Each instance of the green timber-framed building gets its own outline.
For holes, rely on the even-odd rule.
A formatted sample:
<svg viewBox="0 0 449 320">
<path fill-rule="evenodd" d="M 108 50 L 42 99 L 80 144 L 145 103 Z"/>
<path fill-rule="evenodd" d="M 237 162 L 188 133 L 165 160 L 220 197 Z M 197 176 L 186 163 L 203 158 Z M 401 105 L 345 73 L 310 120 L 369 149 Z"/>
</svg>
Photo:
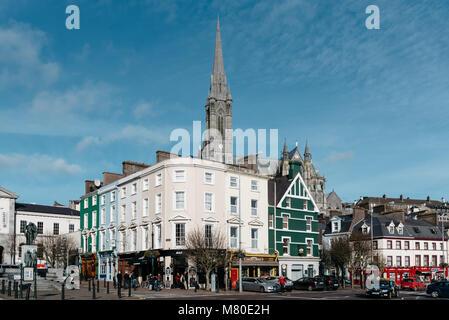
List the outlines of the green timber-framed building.
<svg viewBox="0 0 449 320">
<path fill-rule="evenodd" d="M 268 184 L 268 212 L 269 253 L 274 253 L 278 252 L 279 271 L 292 280 L 296 280 L 303 277 L 309 277 L 318 275 L 319 269 L 319 241 L 318 218 L 319 210 L 301 175 L 301 162 L 292 159 L 289 164 L 289 175 L 272 177 Z"/>
</svg>

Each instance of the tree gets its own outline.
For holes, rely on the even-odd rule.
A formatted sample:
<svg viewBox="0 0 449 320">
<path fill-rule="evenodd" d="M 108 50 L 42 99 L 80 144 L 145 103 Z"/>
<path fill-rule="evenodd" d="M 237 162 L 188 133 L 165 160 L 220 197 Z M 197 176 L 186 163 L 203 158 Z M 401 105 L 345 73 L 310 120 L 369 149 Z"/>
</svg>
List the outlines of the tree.
<svg viewBox="0 0 449 320">
<path fill-rule="evenodd" d="M 8 252 L 10 257 L 10 263 L 12 264 L 14 260 L 14 258 L 16 251 L 16 237 L 14 234 L 10 234 L 7 239 L 5 246 L 6 252 Z"/>
<path fill-rule="evenodd" d="M 42 236 L 38 242 L 38 247 L 40 247 L 42 251 L 42 255 L 45 261 L 53 267 L 53 268 L 62 263 L 64 265 L 64 269 L 67 265 L 67 258 L 70 253 L 77 249 L 76 245 L 72 238 L 68 237 L 57 236 L 50 234 Z"/>
<path fill-rule="evenodd" d="M 331 240 L 330 256 L 332 262 L 335 266 L 337 270 L 337 274 L 339 269 L 341 270 L 342 278 L 342 287 L 345 288 L 345 271 L 347 266 L 351 259 L 351 248 L 350 243 L 348 238 L 344 237 L 340 237 L 335 239 Z"/>
<path fill-rule="evenodd" d="M 197 269 L 203 271 L 206 276 L 206 290 L 209 290 L 210 275 L 211 271 L 220 265 L 225 263 L 226 259 L 226 241 L 224 235 L 218 231 L 209 235 L 204 231 L 197 228 L 188 234 L 186 243 L 187 253 L 189 257 L 195 262 Z"/>
<path fill-rule="evenodd" d="M 333 263 L 331 259 L 330 250 L 324 248 L 319 251 L 320 257 L 320 267 L 319 265 L 320 270 L 320 274 L 324 274 L 326 269 L 329 270 L 333 265 Z"/>
<path fill-rule="evenodd" d="M 371 250 L 371 244 L 369 236 L 366 235 L 361 232 L 354 232 L 350 238 L 352 250 L 351 264 L 352 274 L 352 288 L 354 283 L 354 272 L 357 268 L 360 269 L 361 278 L 361 282 L 360 284 L 362 289 L 364 286 L 364 271 L 369 263 Z"/>
</svg>

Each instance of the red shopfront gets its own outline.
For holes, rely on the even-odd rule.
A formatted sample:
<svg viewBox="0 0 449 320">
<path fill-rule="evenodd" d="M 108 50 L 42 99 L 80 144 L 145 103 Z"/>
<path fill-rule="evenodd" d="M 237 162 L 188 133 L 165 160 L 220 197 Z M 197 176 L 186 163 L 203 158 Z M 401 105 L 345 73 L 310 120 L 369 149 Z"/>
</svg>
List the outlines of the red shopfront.
<svg viewBox="0 0 449 320">
<path fill-rule="evenodd" d="M 413 278 L 419 277 L 423 280 L 428 283 L 433 279 L 437 279 L 441 277 L 446 277 L 447 279 L 448 273 L 448 269 L 443 268 L 439 267 L 416 267 L 404 268 L 392 267 L 388 267 L 383 270 L 383 278 L 394 280 L 398 284 L 400 284 L 404 278 L 412 277 Z"/>
</svg>

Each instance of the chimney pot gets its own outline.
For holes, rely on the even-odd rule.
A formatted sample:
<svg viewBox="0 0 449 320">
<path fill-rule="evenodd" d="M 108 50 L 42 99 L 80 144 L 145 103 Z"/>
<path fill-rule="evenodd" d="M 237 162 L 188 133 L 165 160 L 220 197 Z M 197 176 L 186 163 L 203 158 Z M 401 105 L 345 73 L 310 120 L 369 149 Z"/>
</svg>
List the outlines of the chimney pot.
<svg viewBox="0 0 449 320">
<path fill-rule="evenodd" d="M 383 197 L 385 200 L 386 198 L 386 194 L 383 194 L 382 198 Z"/>
</svg>

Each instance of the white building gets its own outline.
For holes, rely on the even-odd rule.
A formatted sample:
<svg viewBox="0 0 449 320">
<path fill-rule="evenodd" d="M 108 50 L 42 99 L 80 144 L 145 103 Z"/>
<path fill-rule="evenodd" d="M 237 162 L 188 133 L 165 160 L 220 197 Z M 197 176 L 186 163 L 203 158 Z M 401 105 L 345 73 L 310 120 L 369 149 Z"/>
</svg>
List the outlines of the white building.
<svg viewBox="0 0 449 320">
<path fill-rule="evenodd" d="M 49 206 L 16 202 L 17 195 L 0 187 L 0 214 L 1 218 L 0 237 L 1 262 L 7 264 L 21 264 L 21 245 L 26 243 L 25 234 L 25 228 L 27 224 L 31 222 L 35 224 L 37 228 L 38 236 L 34 243 L 38 244 L 40 238 L 44 236 L 58 236 L 73 233 L 80 230 L 79 211 L 65 207 L 57 206 Z M 74 238 L 76 241 L 74 246 L 79 247 L 79 237 Z M 37 263 L 46 263 L 41 257 Z"/>
</svg>

